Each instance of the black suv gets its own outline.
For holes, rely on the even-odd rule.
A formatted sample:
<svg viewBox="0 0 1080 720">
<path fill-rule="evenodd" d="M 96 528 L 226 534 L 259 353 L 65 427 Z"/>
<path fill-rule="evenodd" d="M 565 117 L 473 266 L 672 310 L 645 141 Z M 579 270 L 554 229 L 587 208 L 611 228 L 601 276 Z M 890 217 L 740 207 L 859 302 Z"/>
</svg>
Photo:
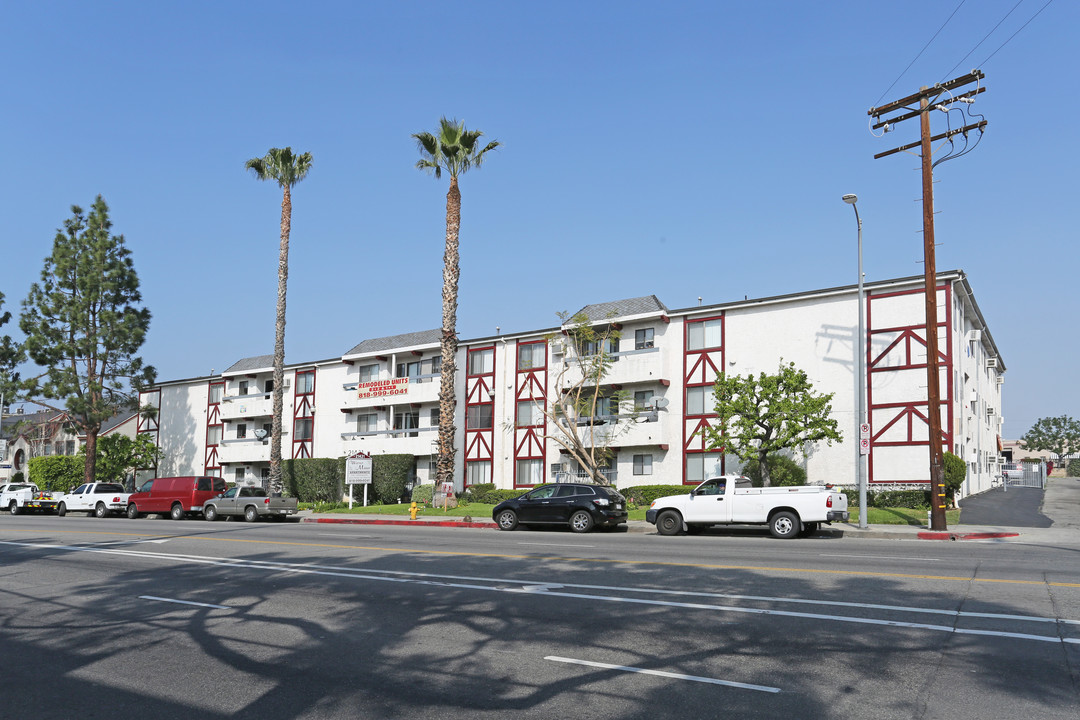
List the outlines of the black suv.
<svg viewBox="0 0 1080 720">
<path fill-rule="evenodd" d="M 577 483 L 541 485 L 519 497 L 499 503 L 493 510 L 492 516 L 501 530 L 514 530 L 518 525 L 547 524 L 568 524 L 573 532 L 584 533 L 598 526 L 613 527 L 627 522 L 628 516 L 625 498 L 613 488 L 594 484 Z"/>
</svg>

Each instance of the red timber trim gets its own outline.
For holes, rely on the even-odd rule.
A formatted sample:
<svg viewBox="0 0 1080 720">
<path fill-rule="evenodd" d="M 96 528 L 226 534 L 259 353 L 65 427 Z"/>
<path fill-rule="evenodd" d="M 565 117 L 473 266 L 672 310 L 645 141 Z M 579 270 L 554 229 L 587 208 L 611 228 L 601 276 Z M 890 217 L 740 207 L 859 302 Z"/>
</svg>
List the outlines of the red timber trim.
<svg viewBox="0 0 1080 720">
<path fill-rule="evenodd" d="M 469 487 L 469 476 L 468 467 L 471 462 L 488 461 L 490 473 L 485 482 L 493 482 L 494 462 L 493 442 L 494 438 L 494 385 L 496 358 L 496 348 L 492 345 L 468 348 L 466 352 L 465 411 L 464 457 L 465 469 L 463 487 Z M 469 409 L 475 407 L 481 407 L 486 405 L 491 407 L 492 427 L 469 429 Z M 473 374 L 471 359 L 474 353 L 482 353 L 490 350 L 492 360 L 490 371 Z"/>
<path fill-rule="evenodd" d="M 926 370 L 927 362 L 913 362 L 914 351 L 920 348 L 927 350 L 925 321 L 912 325 L 874 328 L 872 310 L 875 302 L 903 296 L 923 295 L 925 291 L 921 287 L 913 290 L 867 295 L 866 300 L 867 335 L 866 339 L 867 395 L 868 420 L 871 425 L 871 445 L 868 459 L 869 473 L 868 484 L 874 484 L 875 457 L 879 448 L 912 447 L 928 447 L 930 440 L 915 439 L 916 428 L 929 428 L 927 396 L 900 402 L 874 402 L 874 377 L 909 370 Z M 953 327 L 952 286 L 946 283 L 937 285 L 937 292 L 944 295 L 944 317 L 938 321 L 940 345 L 943 338 L 945 351 L 938 350 L 940 374 L 946 379 L 939 400 L 946 409 L 946 418 L 942 422 L 941 441 L 946 451 L 951 451 L 954 417 Z M 927 485 L 929 481 L 929 456 L 923 477 L 906 480 L 884 481 L 893 484 L 910 484 Z M 873 338 L 885 334 L 895 334 L 894 338 L 882 351 L 875 353 L 873 349 Z M 899 426 L 903 431 L 903 440 L 882 440 L 883 435 Z M 888 418 L 885 422 L 874 423 L 875 410 L 883 412 Z M 921 386 L 925 389 L 925 372 Z M 897 356 L 902 360 L 898 363 L 894 363 Z"/>
<path fill-rule="evenodd" d="M 546 431 L 547 417 L 541 413 L 540 425 L 517 427 L 517 404 L 523 402 L 534 401 L 544 411 L 547 407 L 548 369 L 550 360 L 548 344 L 545 339 L 534 341 L 518 342 L 515 349 L 515 386 L 513 414 L 514 430 L 514 465 L 513 469 L 514 487 L 533 487 L 529 484 L 520 482 L 517 474 L 518 460 L 540 460 L 543 466 L 546 459 Z M 521 367 L 521 347 L 542 346 L 544 350 L 542 366 Z"/>
<path fill-rule="evenodd" d="M 682 482 L 687 485 L 686 468 L 686 456 L 709 452 L 708 443 L 702 431 L 711 427 L 716 414 L 712 411 L 699 414 L 688 414 L 688 391 L 693 388 L 712 388 L 716 379 L 723 371 L 724 365 L 726 337 L 726 323 L 724 314 L 714 316 L 684 320 L 683 413 L 683 440 L 682 444 L 684 459 L 682 466 Z M 689 350 L 689 331 L 692 325 L 711 321 L 720 321 L 721 340 L 719 346 Z M 721 467 L 726 470 L 726 458 L 721 456 Z M 708 406 L 708 397 L 706 397 L 706 409 Z"/>
<path fill-rule="evenodd" d="M 293 383 L 294 395 L 293 407 L 292 450 L 292 459 L 313 457 L 313 440 L 315 432 L 315 394 L 316 372 L 314 368 L 295 371 Z M 306 437 L 300 437 L 297 426 L 302 423 L 310 425 L 310 431 Z M 306 379 L 310 377 L 310 385 Z"/>
<path fill-rule="evenodd" d="M 224 426 L 220 412 L 220 400 L 224 393 L 225 385 L 225 380 L 210 380 L 207 387 L 208 399 L 206 414 L 206 427 L 204 465 L 204 474 L 220 476 L 221 472 L 221 465 L 218 454 L 218 448 L 224 433 Z M 217 443 L 211 444 L 210 439 L 211 429 L 217 427 Z M 217 400 L 215 401 L 215 386 L 217 390 Z"/>
<path fill-rule="evenodd" d="M 156 407 L 157 413 L 152 417 L 144 417 L 141 411 L 137 418 L 137 435 L 149 435 L 156 447 L 160 447 L 160 423 L 161 401 L 161 390 L 158 388 L 140 393 L 139 403 L 140 409 L 147 406 Z M 140 470 L 151 468 L 138 468 Z"/>
</svg>

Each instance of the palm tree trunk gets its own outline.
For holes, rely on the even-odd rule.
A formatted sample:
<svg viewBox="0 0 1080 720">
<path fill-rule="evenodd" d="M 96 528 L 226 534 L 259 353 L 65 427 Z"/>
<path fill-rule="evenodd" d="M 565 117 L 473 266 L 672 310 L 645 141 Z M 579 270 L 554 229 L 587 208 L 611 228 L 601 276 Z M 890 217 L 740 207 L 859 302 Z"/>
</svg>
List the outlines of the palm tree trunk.
<svg viewBox="0 0 1080 720">
<path fill-rule="evenodd" d="M 276 325 L 273 368 L 272 417 L 269 490 L 280 493 L 283 487 L 281 462 L 282 458 L 281 450 L 284 378 L 284 345 L 286 314 L 286 292 L 287 288 L 289 240 L 291 225 L 291 195 L 289 187 L 285 186 L 283 191 L 279 259 L 279 277 L 276 316 Z"/>
<path fill-rule="evenodd" d="M 460 274 L 459 237 L 461 197 L 456 176 L 451 178 L 447 198 L 446 242 L 444 256 L 444 269 L 442 299 L 442 329 L 440 342 L 441 358 L 441 383 L 439 397 L 440 402 L 438 448 L 439 452 L 436 469 L 437 480 L 440 484 L 453 481 L 454 468 L 456 428 L 454 424 L 456 405 L 455 385 L 457 341 L 456 324 L 458 285 Z"/>
</svg>

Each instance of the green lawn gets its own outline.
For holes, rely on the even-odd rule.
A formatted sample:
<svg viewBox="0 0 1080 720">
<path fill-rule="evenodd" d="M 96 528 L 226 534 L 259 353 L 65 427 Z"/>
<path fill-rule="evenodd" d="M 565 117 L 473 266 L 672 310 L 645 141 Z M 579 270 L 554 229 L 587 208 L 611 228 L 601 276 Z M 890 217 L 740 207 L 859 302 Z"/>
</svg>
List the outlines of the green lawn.
<svg viewBox="0 0 1080 720">
<path fill-rule="evenodd" d="M 870 525 L 891 524 L 921 526 L 926 525 L 926 511 L 903 508 L 867 508 L 867 520 Z M 475 521 L 490 520 L 494 504 L 470 503 L 444 511 L 440 508 L 420 508 L 417 515 L 427 517 L 444 517 L 457 519 L 467 515 Z M 371 514 L 409 517 L 409 505 L 404 503 L 391 505 L 372 505 L 365 507 L 360 503 L 354 503 L 353 509 L 340 508 L 327 511 L 335 513 Z M 644 521 L 647 508 L 642 507 L 629 510 L 629 519 Z M 958 523 L 960 510 L 948 510 L 947 515 L 947 523 L 951 527 Z M 858 523 L 858 506 L 849 507 L 850 522 Z"/>
</svg>

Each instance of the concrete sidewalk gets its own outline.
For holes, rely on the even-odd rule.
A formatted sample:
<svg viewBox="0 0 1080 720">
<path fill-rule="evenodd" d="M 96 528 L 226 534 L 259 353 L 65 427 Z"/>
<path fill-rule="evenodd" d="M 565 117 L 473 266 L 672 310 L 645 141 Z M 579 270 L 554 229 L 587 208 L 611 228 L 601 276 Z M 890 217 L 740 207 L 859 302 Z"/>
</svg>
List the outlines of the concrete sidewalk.
<svg viewBox="0 0 1080 720">
<path fill-rule="evenodd" d="M 852 508 L 852 522 L 823 525 L 817 536 L 825 537 L 924 540 L 1038 539 L 1046 542 L 1080 543 L 1080 478 L 1050 478 L 1038 512 L 1050 521 L 1049 527 L 1032 527 L 1023 525 L 1031 516 L 1030 502 L 1019 501 L 1023 497 L 1016 489 L 1003 492 L 999 489 L 968 498 L 966 503 L 994 504 L 998 523 L 974 524 L 958 524 L 943 532 L 933 531 L 925 526 L 889 525 L 872 525 L 864 529 L 859 528 L 857 522 L 858 508 Z M 443 517 L 421 516 L 411 521 L 407 516 L 341 513 L 314 513 L 307 511 L 299 512 L 300 522 L 313 523 L 498 529 L 488 517 L 468 517 L 458 510 L 452 510 Z M 643 521 L 631 521 L 626 524 L 628 533 L 656 534 L 655 526 Z M 1017 525 L 1010 524 L 1008 511 L 1011 501 L 1017 501 Z"/>
</svg>

